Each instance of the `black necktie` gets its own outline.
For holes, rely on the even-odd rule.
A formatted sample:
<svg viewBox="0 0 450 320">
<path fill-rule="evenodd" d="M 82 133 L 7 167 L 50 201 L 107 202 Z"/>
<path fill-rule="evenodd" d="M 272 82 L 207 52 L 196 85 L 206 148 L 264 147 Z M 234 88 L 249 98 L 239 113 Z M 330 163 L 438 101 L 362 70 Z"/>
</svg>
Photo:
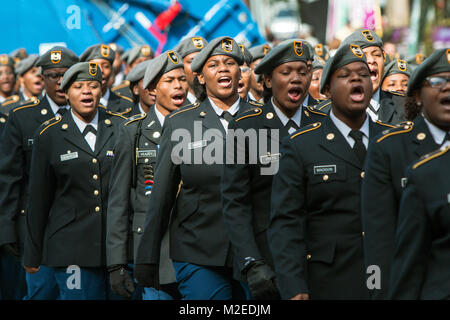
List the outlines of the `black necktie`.
<svg viewBox="0 0 450 320">
<path fill-rule="evenodd" d="M 92 125 L 88 124 L 83 131 L 83 135 L 84 137 L 90 132 L 92 132 L 95 136 L 97 132 L 96 130 Z"/>
<path fill-rule="evenodd" d="M 57 112 L 60 116 L 61 114 L 61 118 L 66 112 L 68 110 L 64 107 L 60 107 L 58 111 Z"/>
<path fill-rule="evenodd" d="M 222 112 L 221 117 L 225 119 L 228 123 L 229 122 L 235 118 L 227 111 L 223 111 L 223 114 Z"/>
<path fill-rule="evenodd" d="M 365 159 L 366 153 L 366 148 L 363 142 L 363 134 L 361 131 L 357 130 L 352 130 L 349 134 L 355 141 L 353 148 L 358 158 L 361 162 L 363 164 Z"/>
<path fill-rule="evenodd" d="M 300 129 L 299 128 L 299 126 L 291 119 L 290 119 L 285 126 L 285 127 L 288 131 L 288 133 L 290 129 L 293 128 L 296 130 Z"/>
</svg>

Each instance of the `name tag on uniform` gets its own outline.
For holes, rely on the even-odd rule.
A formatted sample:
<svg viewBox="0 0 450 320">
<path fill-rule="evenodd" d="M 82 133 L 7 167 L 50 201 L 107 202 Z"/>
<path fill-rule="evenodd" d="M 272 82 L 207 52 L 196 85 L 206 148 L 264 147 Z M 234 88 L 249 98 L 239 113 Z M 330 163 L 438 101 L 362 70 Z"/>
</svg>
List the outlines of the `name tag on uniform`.
<svg viewBox="0 0 450 320">
<path fill-rule="evenodd" d="M 31 147 L 33 145 L 34 139 L 28 139 L 28 146 Z"/>
<path fill-rule="evenodd" d="M 109 157 L 114 157 L 114 152 L 111 150 L 109 150 L 106 152 L 106 156 Z"/>
<path fill-rule="evenodd" d="M 404 188 L 406 187 L 407 183 L 407 178 L 405 177 L 403 178 L 401 178 L 401 187 Z"/>
<path fill-rule="evenodd" d="M 281 154 L 281 153 L 272 154 L 268 153 L 270 154 L 260 156 L 260 161 L 262 164 L 266 164 L 274 162 L 279 161 Z"/>
<path fill-rule="evenodd" d="M 66 161 L 78 158 L 78 152 L 73 152 L 69 153 L 60 155 L 61 162 L 62 161 Z"/>
<path fill-rule="evenodd" d="M 156 150 L 139 150 L 138 153 L 138 158 L 145 158 L 152 157 L 156 157 Z"/>
<path fill-rule="evenodd" d="M 202 141 L 197 141 L 189 143 L 188 145 L 188 149 L 193 149 L 205 147 L 207 145 L 207 141 L 205 140 L 200 140 Z"/>
<path fill-rule="evenodd" d="M 315 175 L 326 174 L 333 174 L 337 173 L 337 169 L 336 165 L 324 165 L 320 166 L 315 166 L 313 167 L 314 173 Z"/>
</svg>

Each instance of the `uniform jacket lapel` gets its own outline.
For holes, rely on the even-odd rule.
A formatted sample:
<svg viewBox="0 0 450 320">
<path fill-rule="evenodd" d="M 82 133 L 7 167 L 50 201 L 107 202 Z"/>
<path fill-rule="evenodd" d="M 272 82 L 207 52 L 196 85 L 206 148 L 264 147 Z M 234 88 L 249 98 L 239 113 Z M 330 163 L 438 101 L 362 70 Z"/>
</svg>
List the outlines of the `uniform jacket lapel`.
<svg viewBox="0 0 450 320">
<path fill-rule="evenodd" d="M 321 142 L 320 140 L 320 145 L 329 152 L 341 159 L 351 164 L 356 167 L 362 169 L 363 165 L 357 157 L 354 151 L 350 146 L 345 138 L 337 128 L 332 121 L 330 117 L 326 117 L 326 118 L 322 123 L 322 127 L 323 137 Z"/>
<path fill-rule="evenodd" d="M 424 120 L 423 116 L 419 115 L 414 124 L 416 134 L 410 135 L 412 140 L 412 144 L 414 152 L 417 157 L 420 157 L 435 150 L 439 147 L 435 142 L 430 131 L 429 130 L 427 125 Z"/>
<path fill-rule="evenodd" d="M 39 108 L 37 108 L 36 119 L 36 121 L 40 124 L 41 124 L 55 116 L 47 99 L 47 97 L 43 97 L 40 101 Z"/>
<path fill-rule="evenodd" d="M 114 130 L 114 127 L 111 121 L 107 118 L 106 113 L 99 109 L 98 126 L 96 141 L 95 146 L 95 155 L 98 156 L 98 155 L 113 134 Z"/>
<path fill-rule="evenodd" d="M 155 111 L 155 106 L 152 106 L 147 114 L 146 118 L 143 121 L 141 128 L 141 132 L 143 136 L 147 139 L 151 141 L 156 145 L 160 144 L 160 139 L 162 128 L 161 126 L 158 118 Z"/>
<path fill-rule="evenodd" d="M 60 123 L 61 125 L 61 130 L 65 140 L 82 150 L 91 155 L 94 155 L 92 150 L 80 131 L 78 127 L 74 121 L 72 117 L 71 112 L 66 112 L 63 117 Z"/>
<path fill-rule="evenodd" d="M 210 103 L 208 98 L 206 98 L 201 104 L 198 109 L 199 113 L 199 120 L 202 120 L 202 124 L 205 128 L 210 129 L 216 129 L 220 130 L 222 134 L 222 138 L 225 138 L 226 134 L 222 124 L 218 116 L 213 108 Z"/>
</svg>

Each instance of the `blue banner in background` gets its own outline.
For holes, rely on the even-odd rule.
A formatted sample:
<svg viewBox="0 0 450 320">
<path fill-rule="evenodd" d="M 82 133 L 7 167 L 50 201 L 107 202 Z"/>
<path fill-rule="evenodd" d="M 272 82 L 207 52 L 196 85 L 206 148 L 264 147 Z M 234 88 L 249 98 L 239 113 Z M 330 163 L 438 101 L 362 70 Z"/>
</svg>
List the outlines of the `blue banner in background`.
<svg viewBox="0 0 450 320">
<path fill-rule="evenodd" d="M 0 52 L 9 53 L 18 48 L 25 48 L 28 53 L 42 53 L 58 43 L 64 45 L 80 55 L 88 46 L 99 43 L 116 43 L 122 46 L 125 50 L 136 45 L 148 44 L 158 53 L 172 48 L 185 36 L 199 35 L 209 40 L 221 36 L 233 36 L 237 42 L 251 46 L 264 43 L 265 39 L 259 32 L 258 28 L 247 7 L 241 0 L 181 0 L 177 1 L 149 0 L 120 1 L 116 0 L 16 0 L 3 3 L 0 15 L 0 27 L 4 30 Z"/>
</svg>

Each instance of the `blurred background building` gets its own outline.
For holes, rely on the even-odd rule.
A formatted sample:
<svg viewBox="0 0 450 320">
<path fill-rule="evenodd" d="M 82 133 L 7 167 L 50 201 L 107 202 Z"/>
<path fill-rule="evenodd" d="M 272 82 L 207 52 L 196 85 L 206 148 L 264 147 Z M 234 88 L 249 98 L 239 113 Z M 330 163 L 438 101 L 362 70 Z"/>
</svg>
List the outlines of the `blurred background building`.
<svg viewBox="0 0 450 320">
<path fill-rule="evenodd" d="M 418 52 L 428 55 L 435 49 L 450 46 L 450 1 L 446 0 L 252 0 L 131 0 L 127 1 L 113 0 L 16 0 L 3 2 L 0 14 L 0 25 L 3 31 L 1 44 L 2 52 L 9 52 L 22 48 L 29 53 L 42 53 L 55 44 L 65 45 L 79 54 L 88 46 L 98 43 L 116 43 L 125 49 L 147 43 L 158 53 L 171 48 L 185 36 L 199 35 L 209 39 L 225 35 L 234 36 L 237 41 L 251 46 L 267 42 L 275 44 L 287 38 L 298 37 L 309 40 L 313 44 L 320 43 L 327 44 L 332 53 L 343 39 L 354 30 L 361 27 L 375 30 L 385 42 L 387 53 L 392 55 L 411 56 Z"/>
</svg>

